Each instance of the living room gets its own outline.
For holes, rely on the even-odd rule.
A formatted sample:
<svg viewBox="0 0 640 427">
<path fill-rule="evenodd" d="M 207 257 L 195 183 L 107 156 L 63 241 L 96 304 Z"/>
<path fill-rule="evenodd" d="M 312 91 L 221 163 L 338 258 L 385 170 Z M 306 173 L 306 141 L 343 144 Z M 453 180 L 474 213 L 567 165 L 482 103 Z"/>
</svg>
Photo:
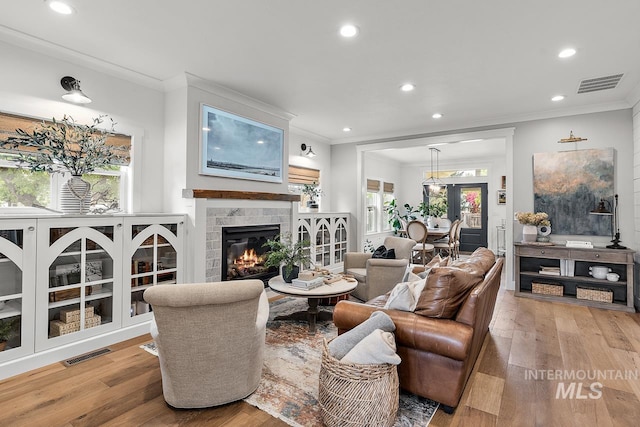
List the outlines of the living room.
<svg viewBox="0 0 640 427">
<path fill-rule="evenodd" d="M 486 62 L 508 70 L 500 86 L 489 74 L 494 71 L 479 60 L 455 81 L 439 84 L 432 83 L 449 72 L 444 66 L 422 62 L 413 75 L 410 70 L 416 63 L 395 70 L 404 74 L 391 77 L 364 70 L 369 57 L 353 47 L 366 42 L 364 51 L 380 49 L 399 64 L 408 53 L 399 53 L 393 48 L 410 35 L 421 41 L 405 52 L 420 52 L 425 40 L 435 39 L 438 33 L 423 33 L 414 28 L 423 24 L 390 6 L 355 4 L 344 8 L 333 1 L 330 12 L 311 4 L 314 16 L 291 3 L 275 6 L 253 4 L 249 18 L 241 21 L 242 8 L 221 3 L 218 15 L 209 8 L 219 32 L 190 34 L 190 41 L 222 34 L 234 35 L 200 43 L 203 52 L 227 40 L 219 57 L 206 61 L 196 55 L 155 72 L 162 54 L 177 59 L 183 46 L 177 40 L 161 46 L 153 40 L 164 31 L 161 26 L 136 21 L 166 22 L 167 11 L 148 19 L 143 5 L 118 4 L 133 15 L 75 4 L 77 12 L 61 21 L 34 1 L 11 5 L 0 20 L 0 55 L 3 65 L 0 92 L 0 112 L 40 120 L 69 115 L 81 123 L 104 113 L 115 119 L 117 132 L 132 137 L 131 164 L 125 175 L 126 189 L 121 205 L 126 213 L 186 214 L 183 281 L 191 284 L 215 279 L 217 251 L 209 248 L 214 209 L 283 209 L 291 230 L 304 208 L 289 200 L 249 200 L 195 197 L 196 190 L 289 195 L 286 172 L 289 165 L 319 170 L 321 191 L 320 213 L 340 212 L 349 214 L 350 251 L 362 252 L 367 239 L 379 244 L 390 232 L 370 233 L 366 232 L 366 179 L 393 183 L 397 202 L 417 205 L 422 199 L 422 182 L 432 172 L 429 145 L 442 149 L 438 169 L 484 168 L 488 175 L 472 182 L 488 184 L 487 247 L 497 253 L 496 227 L 505 222 L 505 263 L 501 293 L 516 289 L 515 244 L 522 239 L 522 225 L 513 218 L 516 212 L 534 211 L 534 185 L 533 156 L 538 153 L 594 149 L 614 149 L 614 192 L 619 195 L 618 223 L 623 245 L 635 250 L 638 246 L 638 172 L 640 139 L 640 65 L 633 55 L 614 54 L 609 46 L 616 40 L 632 47 L 639 35 L 631 18 L 638 11 L 636 5 L 625 5 L 625 13 L 607 23 L 609 44 L 594 41 L 589 34 L 606 20 L 595 11 L 581 11 L 580 17 L 592 26 L 590 30 L 574 28 L 583 24 L 554 18 L 555 30 L 544 38 L 524 33 L 521 40 L 536 58 L 510 68 L 504 57 L 514 45 L 507 43 L 492 49 L 475 46 L 487 56 Z M 201 174 L 201 117 L 203 104 L 284 130 L 282 182 L 226 178 Z M 518 302 L 510 293 L 499 305 L 497 341 L 509 335 L 511 346 L 505 357 L 530 362 L 524 354 L 531 333 L 515 315 L 518 305 L 530 317 L 552 313 L 560 331 L 576 333 L 575 323 L 564 324 L 561 310 L 539 301 Z M 446 150 L 499 139 L 504 145 L 503 157 L 457 159 Z M 584 94 L 574 94 L 581 79 L 625 73 L 617 88 Z M 75 76 L 93 102 L 85 106 L 62 101 L 61 77 Z M 259 18 L 276 14 L 285 35 L 267 34 L 261 44 L 244 40 L 250 27 L 269 29 Z M 522 22 L 518 11 L 501 12 L 497 5 L 490 12 L 473 9 L 496 28 L 504 17 L 512 34 Z M 301 104 L 313 87 L 338 85 L 348 93 L 348 86 L 357 86 L 357 105 L 340 101 L 335 92 L 315 90 L 315 101 Z M 478 38 L 488 43 L 507 31 L 483 30 L 479 23 L 455 36 L 455 41 Z M 328 61 L 328 68 L 351 62 L 354 68 L 341 78 L 328 80 L 312 71 Z M 361 33 L 355 40 L 338 40 L 337 26 L 348 18 L 359 22 Z M 588 240 L 596 246 L 608 246 L 612 235 L 553 235 L 553 241 Z M 387 24 L 399 34 L 391 42 L 379 34 L 371 35 L 373 23 L 387 15 L 395 18 Z M 267 79 L 305 60 L 314 65 L 295 69 L 293 88 Z M 625 330 L 632 348 L 622 346 L 637 368 L 638 322 L 636 314 L 636 329 Z M 433 18 L 455 10 L 430 11 L 427 6 L 412 4 L 432 27 L 445 31 Z M 386 156 L 392 150 L 422 149 L 421 157 L 400 161 Z M 517 81 L 513 76 L 542 61 L 538 74 L 545 78 Z M 260 57 L 273 55 L 263 72 L 252 72 L 250 56 Z M 336 55 L 324 45 L 306 51 L 303 44 L 316 37 L 335 44 Z M 556 51 L 574 42 L 578 50 L 574 59 L 560 60 Z M 445 100 L 458 82 L 469 94 L 459 94 L 451 110 Z M 314 30 L 290 45 L 305 25 L 291 23 L 297 15 Z M 128 45 L 149 44 L 148 58 L 124 48 Z M 399 86 L 406 79 L 417 79 L 414 92 L 401 93 Z M 392 80 L 394 87 L 366 96 L 373 86 Z M 598 323 L 617 322 L 619 314 L 597 314 Z M 624 391 L 639 398 L 637 382 L 620 386 Z M 450 425 L 453 421 L 440 412 L 432 425 Z M 453 54 L 436 51 L 428 52 L 447 64 Z M 470 93 L 479 85 L 504 92 L 500 98 L 486 90 Z M 585 141 L 558 143 L 572 132 Z M 553 102 L 548 99 L 557 92 L 567 95 L 565 101 Z M 300 145 L 311 146 L 316 157 L 305 156 Z M 505 190 L 506 201 L 500 205 L 496 200 L 498 190 Z M 131 337 L 148 328 L 148 323 L 136 325 Z M 20 371 L 42 367 L 37 363 L 27 362 Z M 573 14 L 578 2 L 561 7 Z M 454 178 L 444 178 L 445 185 L 464 182 Z M 110 337 L 103 344 L 110 345 L 125 339 Z M 84 352 L 75 350 L 61 356 L 60 360 Z M 236 68 L 210 64 L 239 62 Z M 465 424 L 461 418 L 467 409 L 456 414 L 455 422 Z M 527 331 L 513 339 L 513 328 Z M 485 373 L 495 369 L 484 359 Z M 417 33 L 403 34 L 404 24 Z M 430 116 L 437 111 L 443 112 L 439 120 Z M 585 214 L 597 206 L 584 206 Z M 494 351 L 505 358 L 504 348 Z M 617 333 L 614 327 L 602 332 Z"/>
</svg>

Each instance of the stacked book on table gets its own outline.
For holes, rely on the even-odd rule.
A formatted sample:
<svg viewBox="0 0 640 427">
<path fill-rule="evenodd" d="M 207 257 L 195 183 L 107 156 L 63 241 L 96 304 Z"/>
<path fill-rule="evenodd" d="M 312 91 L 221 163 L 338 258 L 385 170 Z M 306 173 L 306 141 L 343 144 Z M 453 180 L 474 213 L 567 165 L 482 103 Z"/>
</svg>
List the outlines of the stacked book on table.
<svg viewBox="0 0 640 427">
<path fill-rule="evenodd" d="M 296 288 L 309 290 L 324 285 L 324 277 L 316 277 L 309 280 L 303 280 L 298 278 L 291 281 L 291 286 Z"/>
</svg>

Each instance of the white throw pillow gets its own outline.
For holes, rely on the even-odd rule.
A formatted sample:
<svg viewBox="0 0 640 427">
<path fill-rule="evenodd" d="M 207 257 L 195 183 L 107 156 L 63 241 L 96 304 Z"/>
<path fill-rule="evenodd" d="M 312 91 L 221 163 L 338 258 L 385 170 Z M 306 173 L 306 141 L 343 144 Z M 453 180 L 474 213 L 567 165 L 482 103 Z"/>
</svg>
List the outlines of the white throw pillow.
<svg viewBox="0 0 640 427">
<path fill-rule="evenodd" d="M 426 284 L 427 279 L 426 278 L 408 282 L 398 283 L 393 289 L 384 307 L 386 309 L 393 309 L 412 312 L 415 310 L 420 295 Z"/>
</svg>

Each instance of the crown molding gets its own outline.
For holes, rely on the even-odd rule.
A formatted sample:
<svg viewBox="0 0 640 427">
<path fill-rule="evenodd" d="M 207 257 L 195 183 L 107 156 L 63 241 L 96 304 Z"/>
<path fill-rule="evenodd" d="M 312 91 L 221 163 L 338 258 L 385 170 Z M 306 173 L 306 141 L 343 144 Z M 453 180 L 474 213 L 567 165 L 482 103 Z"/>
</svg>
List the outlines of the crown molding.
<svg viewBox="0 0 640 427">
<path fill-rule="evenodd" d="M 551 110 L 510 116 L 506 116 L 457 124 L 453 123 L 449 125 L 434 127 L 428 130 L 422 129 L 400 133 L 396 132 L 387 134 L 372 135 L 331 140 L 331 144 L 364 143 L 411 139 L 441 135 L 448 135 L 452 132 L 471 132 L 480 128 L 500 126 L 508 126 L 516 123 L 550 119 L 570 116 L 603 112 L 625 109 L 630 109 L 633 105 L 626 101 L 619 101 L 617 102 L 589 105 L 571 108 Z"/>
<path fill-rule="evenodd" d="M 266 103 L 224 86 L 215 83 L 190 73 L 184 71 L 184 79 L 186 86 L 196 88 L 210 93 L 228 100 L 242 104 L 285 120 L 290 121 L 296 117 L 296 115 L 278 107 Z M 180 78 L 170 79 L 169 85 L 178 83 Z"/>
<path fill-rule="evenodd" d="M 315 140 L 315 141 L 324 143 L 331 144 L 331 139 L 326 137 L 307 130 L 290 125 L 290 132 L 303 137 Z"/>
<path fill-rule="evenodd" d="M 85 54 L 66 47 L 16 30 L 0 24 L 0 40 L 13 45 L 49 56 L 54 59 L 67 61 L 76 65 L 89 68 L 103 73 L 147 87 L 154 90 L 163 91 L 162 81 L 156 78 L 152 77 L 90 55 Z"/>
</svg>

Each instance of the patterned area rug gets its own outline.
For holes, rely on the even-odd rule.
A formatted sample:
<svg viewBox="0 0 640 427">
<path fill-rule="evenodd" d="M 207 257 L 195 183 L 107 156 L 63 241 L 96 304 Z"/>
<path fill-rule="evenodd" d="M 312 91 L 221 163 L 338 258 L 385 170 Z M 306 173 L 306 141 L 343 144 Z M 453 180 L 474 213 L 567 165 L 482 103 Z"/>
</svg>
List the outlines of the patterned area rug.
<svg viewBox="0 0 640 427">
<path fill-rule="evenodd" d="M 320 322 L 317 326 L 317 334 L 308 335 L 308 327 L 305 322 L 287 321 L 272 321 L 277 316 L 288 314 L 306 309 L 306 300 L 299 298 L 283 298 L 270 303 L 270 319 L 267 325 L 265 363 L 259 388 L 244 401 L 294 426 L 314 427 L 323 425 L 318 402 L 318 382 L 321 360 L 323 338 L 329 340 L 337 336 L 337 331 L 332 322 Z M 395 427 L 427 426 L 438 407 L 438 403 L 414 395 L 401 392 L 399 409 Z M 331 306 L 322 308 L 331 310 Z"/>
</svg>

